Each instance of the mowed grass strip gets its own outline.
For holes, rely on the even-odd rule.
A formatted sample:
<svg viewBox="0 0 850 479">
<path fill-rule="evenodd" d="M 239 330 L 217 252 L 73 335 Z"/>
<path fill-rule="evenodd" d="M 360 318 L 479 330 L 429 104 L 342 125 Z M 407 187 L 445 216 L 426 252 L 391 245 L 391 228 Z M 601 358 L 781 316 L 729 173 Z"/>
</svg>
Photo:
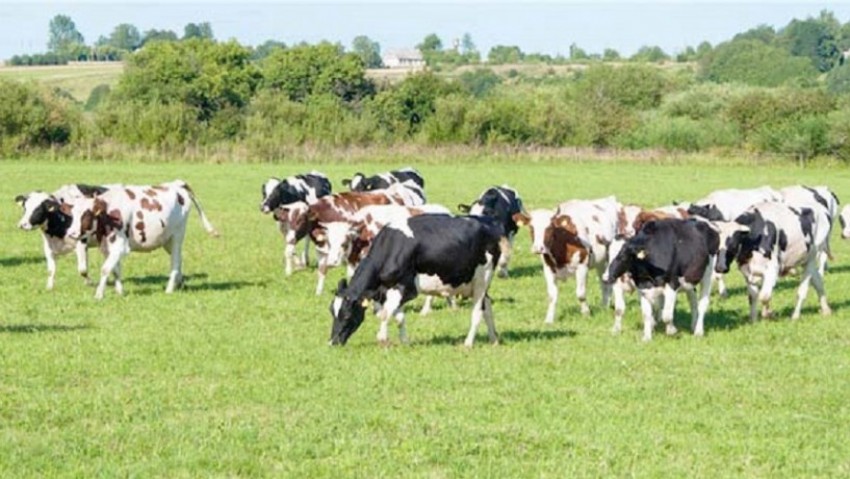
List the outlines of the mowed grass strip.
<svg viewBox="0 0 850 479">
<path fill-rule="evenodd" d="M 336 189 L 351 172 L 385 171 L 388 165 L 227 165 L 6 162 L 0 163 L 0 239 L 0 475 L 8 477 L 57 476 L 294 476 L 301 477 L 454 476 L 543 477 L 625 476 L 680 477 L 846 477 L 850 472 L 850 380 L 850 245 L 833 233 L 834 260 L 825 281 L 834 315 L 820 318 L 813 289 L 800 321 L 790 322 L 797 279 L 783 278 L 774 298 L 781 319 L 748 324 L 744 285 L 736 268 L 727 278 L 733 295 L 723 302 L 713 296 L 703 339 L 690 336 L 687 301 L 680 297 L 676 321 L 682 332 L 672 339 L 658 331 L 652 343 L 642 344 L 636 296 L 630 296 L 623 334 L 611 336 L 612 312 L 600 308 L 598 280 L 590 279 L 591 317 L 580 317 L 572 280 L 562 284 L 556 325 L 545 328 L 546 293 L 538 258 L 529 253 L 528 231 L 520 231 L 509 278 L 494 280 L 491 292 L 502 345 L 488 346 L 483 326 L 473 350 L 461 347 L 469 322 L 469 303 L 454 312 L 439 300 L 431 317 L 418 317 L 419 298 L 408 309 L 409 346 L 398 345 L 396 327 L 391 328 L 392 348 L 376 346 L 377 321 L 371 316 L 345 348 L 328 348 L 332 291 L 343 270 L 333 270 L 324 295 L 315 297 L 315 268 L 283 277 L 282 240 L 274 221 L 258 212 L 260 185 L 267 178 L 318 169 L 330 175 Z M 207 237 L 193 211 L 184 251 L 185 290 L 166 296 L 168 257 L 162 252 L 129 255 L 123 266 L 126 295 L 118 298 L 110 288 L 101 303 L 78 277 L 72 256 L 59 259 L 56 291 L 48 293 L 39 233 L 16 230 L 20 212 L 13 196 L 36 189 L 52 190 L 66 182 L 148 184 L 182 177 L 192 186 L 222 237 Z M 787 167 L 659 166 L 624 162 L 518 163 L 460 162 L 448 165 L 408 161 L 422 171 L 430 200 L 452 207 L 473 200 L 487 185 L 507 183 L 519 189 L 527 208 L 552 207 L 562 200 L 617 195 L 620 200 L 651 206 L 698 197 L 716 188 L 805 183 L 830 185 L 845 201 L 850 200 L 849 170 Z M 91 271 L 96 279 L 102 258 L 91 250 Z"/>
</svg>

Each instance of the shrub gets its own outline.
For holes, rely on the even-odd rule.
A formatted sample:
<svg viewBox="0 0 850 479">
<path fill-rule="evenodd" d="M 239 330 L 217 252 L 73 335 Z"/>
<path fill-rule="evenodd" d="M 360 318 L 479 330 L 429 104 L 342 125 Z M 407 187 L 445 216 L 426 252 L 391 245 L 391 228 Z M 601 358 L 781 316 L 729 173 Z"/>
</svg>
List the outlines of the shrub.
<svg viewBox="0 0 850 479">
<path fill-rule="evenodd" d="M 670 151 L 681 151 L 692 152 L 705 150 L 715 147 L 731 147 L 736 145 L 739 141 L 736 128 L 728 123 L 715 118 L 699 120 L 686 117 L 669 117 L 654 113 L 647 116 L 639 127 L 624 134 L 617 142 L 618 146 L 633 149 L 660 148 Z"/>
<path fill-rule="evenodd" d="M 36 147 L 47 147 L 67 144 L 79 127 L 81 119 L 72 102 L 54 92 L 32 83 L 23 83 L 0 79 L 0 148 L 4 154 L 16 153 Z"/>
<path fill-rule="evenodd" d="M 84 107 L 86 111 L 90 111 L 94 110 L 104 102 L 108 97 L 112 89 L 106 84 L 100 84 L 91 91 L 87 100 Z"/>
<path fill-rule="evenodd" d="M 605 97 L 629 108 L 646 109 L 657 107 L 660 103 L 667 85 L 664 73 L 656 67 L 645 65 L 627 65 L 616 67 L 605 65 L 596 65 L 587 69 L 578 79 L 578 87 L 581 95 Z"/>
</svg>

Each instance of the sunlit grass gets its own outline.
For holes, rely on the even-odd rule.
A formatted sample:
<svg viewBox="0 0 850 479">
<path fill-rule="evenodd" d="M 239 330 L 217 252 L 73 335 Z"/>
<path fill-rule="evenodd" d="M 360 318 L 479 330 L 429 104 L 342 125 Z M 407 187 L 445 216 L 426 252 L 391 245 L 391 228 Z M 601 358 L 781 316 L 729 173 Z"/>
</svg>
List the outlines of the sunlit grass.
<svg viewBox="0 0 850 479">
<path fill-rule="evenodd" d="M 453 312 L 438 300 L 433 316 L 418 317 L 419 298 L 407 312 L 411 346 L 396 344 L 386 350 L 375 345 L 376 320 L 369 320 L 345 348 L 329 349 L 331 289 L 319 298 L 313 294 L 316 277 L 312 269 L 283 277 L 281 237 L 272 221 L 258 212 L 260 183 L 266 178 L 310 170 L 312 165 L 227 165 L 6 162 L 0 163 L 0 239 L 0 474 L 10 477 L 93 476 L 422 476 L 573 477 L 578 476 L 727 477 L 846 477 L 850 472 L 850 405 L 850 334 L 847 327 L 850 296 L 850 245 L 833 236 L 835 259 L 825 281 L 835 315 L 820 318 L 812 290 L 801 321 L 789 322 L 796 280 L 783 279 L 775 298 L 781 319 L 748 325 L 746 300 L 737 271 L 729 275 L 732 298 L 712 301 L 703 339 L 690 336 L 686 303 L 682 298 L 676 319 L 684 333 L 642 344 L 637 300 L 630 296 L 623 334 L 611 336 L 612 314 L 599 308 L 598 282 L 590 280 L 591 317 L 579 316 L 572 281 L 562 284 L 556 325 L 545 328 L 546 294 L 538 259 L 529 253 L 528 232 L 520 232 L 509 279 L 495 281 L 491 291 L 501 346 L 488 346 L 483 328 L 472 351 L 461 346 L 469 321 L 468 304 Z M 38 234 L 16 230 L 20 211 L 11 199 L 36 188 L 51 190 L 66 182 L 152 183 L 177 178 L 190 182 L 222 238 L 208 238 L 193 212 L 184 254 L 187 288 L 171 296 L 164 295 L 168 262 L 165 253 L 130 254 L 124 266 L 126 296 L 118 298 L 111 289 L 100 304 L 78 278 L 71 256 L 60 259 L 56 291 L 44 291 L 46 275 Z M 550 207 L 565 199 L 617 195 L 622 201 L 654 205 L 695 198 L 717 187 L 827 183 L 846 201 L 850 196 L 850 170 L 712 166 L 653 166 L 628 162 L 523 164 L 479 162 L 413 165 L 422 170 L 430 200 L 450 206 L 472 200 L 486 185 L 508 183 L 519 190 L 528 208 Z M 326 165 L 316 166 L 335 182 L 355 171 L 386 170 L 386 164 Z M 92 251 L 92 271 L 96 272 L 102 258 Z M 328 286 L 343 276 L 340 268 L 329 277 Z"/>
</svg>

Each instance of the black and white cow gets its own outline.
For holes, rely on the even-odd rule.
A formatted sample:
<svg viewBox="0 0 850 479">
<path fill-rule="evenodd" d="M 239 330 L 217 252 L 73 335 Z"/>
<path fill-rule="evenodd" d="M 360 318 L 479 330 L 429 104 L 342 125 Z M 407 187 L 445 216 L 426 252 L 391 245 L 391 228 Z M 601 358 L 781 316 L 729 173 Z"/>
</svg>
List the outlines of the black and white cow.
<svg viewBox="0 0 850 479">
<path fill-rule="evenodd" d="M 630 274 L 641 295 L 641 307 L 644 324 L 643 341 L 650 341 L 655 322 L 654 309 L 659 298 L 664 297 L 661 318 L 666 325 L 666 334 L 671 335 L 677 333 L 673 323 L 676 295 L 679 290 L 684 289 L 688 296 L 691 308 L 693 334 L 699 337 L 704 334 L 704 317 L 708 308 L 712 277 L 719 245 L 719 235 L 711 225 L 702 221 L 674 219 L 664 219 L 645 223 L 635 236 L 628 240 L 608 267 L 603 279 L 612 282 L 626 273 Z M 699 300 L 695 289 L 700 285 Z"/>
<path fill-rule="evenodd" d="M 727 273 L 732 262 L 737 262 L 747 284 L 751 321 L 756 321 L 758 304 L 762 306 L 761 316 L 766 318 L 773 315 L 769 305 L 778 278 L 801 266 L 802 274 L 797 293 L 797 300 L 792 319 L 798 319 L 811 281 L 819 296 L 821 313 L 826 316 L 832 312 L 827 302 L 822 276 L 819 271 L 819 256 L 825 251 L 829 230 L 824 226 L 827 222 L 823 209 L 797 208 L 783 203 L 765 202 L 755 205 L 732 222 L 721 223 L 721 234 L 720 251 L 716 267 L 719 273 Z"/>
<path fill-rule="evenodd" d="M 166 293 L 171 293 L 183 282 L 182 265 L 182 250 L 189 213 L 193 204 L 198 212 L 204 228 L 211 236 L 219 235 L 207 218 L 192 189 L 182 179 L 171 182 L 148 186 L 135 186 L 125 185 L 119 188 L 113 188 L 93 198 L 87 198 L 74 203 L 71 212 L 73 219 L 68 235 L 72 238 L 83 239 L 96 239 L 106 258 L 101 268 L 101 274 L 95 295 L 96 300 L 103 298 L 109 274 L 114 274 L 116 292 L 123 295 L 123 286 L 121 278 L 121 263 L 123 258 L 132 251 L 147 252 L 162 248 L 171 255 L 171 266 Z"/>
<path fill-rule="evenodd" d="M 396 183 L 412 182 L 422 189 L 424 189 L 425 185 L 424 179 L 418 171 L 410 167 L 400 169 L 386 172 L 367 177 L 363 173 L 357 172 L 349 179 L 343 179 L 342 184 L 350 188 L 351 191 L 372 191 L 384 189 Z"/>
<path fill-rule="evenodd" d="M 303 213 L 309 205 L 314 204 L 319 198 L 332 194 L 331 182 L 324 174 L 316 171 L 305 174 L 291 176 L 282 180 L 275 178 L 271 178 L 262 185 L 262 193 L 263 199 L 260 205 L 261 213 L 273 213 L 285 242 L 284 255 L 285 275 L 291 275 L 296 261 L 301 268 L 307 265 L 309 252 L 309 240 L 305 242 L 304 250 L 300 258 L 296 257 L 296 244 L 309 234 L 310 226 Z"/>
<path fill-rule="evenodd" d="M 426 214 L 407 218 L 400 222 L 389 224 L 378 233 L 367 256 L 360 264 L 350 281 L 341 280 L 331 307 L 333 322 L 330 341 L 332 345 L 345 344 L 363 322 L 366 302 L 373 300 L 380 304 L 379 317 L 381 324 L 377 337 L 378 341 L 385 344 L 389 338 L 387 328 L 390 317 L 395 317 L 398 322 L 400 338 L 404 343 L 407 339 L 402 306 L 420 293 L 438 293 L 448 296 L 456 294 L 471 297 L 473 305 L 470 329 L 464 343 L 466 347 L 472 347 L 482 315 L 487 324 L 490 341 L 494 343 L 498 341 L 493 318 L 491 301 L 487 293 L 500 253 L 499 243 L 502 236 L 501 227 L 488 218 L 459 217 Z"/>
<path fill-rule="evenodd" d="M 517 191 L 506 185 L 494 186 L 484 190 L 472 204 L 459 204 L 458 208 L 461 212 L 476 216 L 485 216 L 494 218 L 502 227 L 505 235 L 501 244 L 502 253 L 498 266 L 498 276 L 503 277 L 508 277 L 508 266 L 516 233 L 519 227 L 513 216 L 519 213 L 526 214 L 521 198 Z"/>
<path fill-rule="evenodd" d="M 36 228 L 40 228 L 42 233 L 43 247 L 48 270 L 47 289 L 52 290 L 55 284 L 56 264 L 56 257 L 75 251 L 77 259 L 78 272 L 87 284 L 89 283 L 87 263 L 87 248 L 95 243 L 81 242 L 67 235 L 72 222 L 71 207 L 80 198 L 91 198 L 95 195 L 107 191 L 108 187 L 82 184 L 69 184 L 61 187 L 52 194 L 37 191 L 24 195 L 20 195 L 15 198 L 16 202 L 23 208 L 23 215 L 18 224 L 19 228 L 27 231 Z"/>
<path fill-rule="evenodd" d="M 783 188 L 780 191 L 785 203 L 798 208 L 806 207 L 815 210 L 822 210 L 825 215 L 816 215 L 816 219 L 827 220 L 827 224 L 822 224 L 818 227 L 824 228 L 828 231 L 824 250 L 819 255 L 818 262 L 818 266 L 821 276 L 825 275 L 827 261 L 831 256 L 831 251 L 829 243 L 829 239 L 834 221 L 839 214 L 839 201 L 837 195 L 825 186 L 820 186 L 810 187 L 802 185 L 796 185 Z"/>
<path fill-rule="evenodd" d="M 758 188 L 748 189 L 727 189 L 714 191 L 707 196 L 690 204 L 688 211 L 691 216 L 699 216 L 712 221 L 732 221 L 754 204 L 767 201 L 782 201 L 782 196 L 779 192 L 768 186 L 763 186 Z"/>
</svg>

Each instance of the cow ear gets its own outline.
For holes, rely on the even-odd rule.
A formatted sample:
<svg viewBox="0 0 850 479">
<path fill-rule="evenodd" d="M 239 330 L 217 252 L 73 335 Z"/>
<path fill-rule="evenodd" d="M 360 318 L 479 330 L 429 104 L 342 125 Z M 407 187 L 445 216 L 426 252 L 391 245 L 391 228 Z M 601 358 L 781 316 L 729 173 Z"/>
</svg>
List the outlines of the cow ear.
<svg viewBox="0 0 850 479">
<path fill-rule="evenodd" d="M 462 204 L 458 204 L 457 207 L 460 212 L 465 214 L 470 212 L 471 207 L 470 205 Z"/>
<path fill-rule="evenodd" d="M 640 231 L 646 234 L 650 234 L 654 233 L 657 229 L 656 221 L 654 219 L 643 224 Z"/>
<path fill-rule="evenodd" d="M 15 197 L 15 201 L 18 205 L 23 206 L 24 202 L 26 201 L 27 197 L 23 195 L 19 195 Z"/>
<path fill-rule="evenodd" d="M 515 223 L 519 226 L 525 226 L 529 224 L 530 222 L 530 218 L 525 214 L 521 212 L 512 215 L 512 218 Z"/>
<path fill-rule="evenodd" d="M 341 181 L 342 185 L 347 187 L 350 186 L 351 182 L 351 179 L 344 179 Z"/>
</svg>

